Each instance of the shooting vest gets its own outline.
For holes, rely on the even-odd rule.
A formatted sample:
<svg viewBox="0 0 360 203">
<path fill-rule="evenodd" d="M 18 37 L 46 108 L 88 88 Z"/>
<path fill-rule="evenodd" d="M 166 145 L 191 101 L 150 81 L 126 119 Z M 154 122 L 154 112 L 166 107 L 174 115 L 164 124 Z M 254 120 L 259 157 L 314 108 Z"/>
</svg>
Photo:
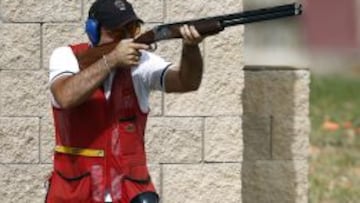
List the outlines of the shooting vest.
<svg viewBox="0 0 360 203">
<path fill-rule="evenodd" d="M 125 196 L 131 198 L 141 192 L 155 190 L 151 182 L 147 167 L 144 146 L 144 133 L 147 115 L 141 112 L 133 86 L 132 78 L 130 69 L 118 69 L 114 77 L 110 99 L 106 99 L 103 88 L 96 89 L 89 99 L 79 106 L 68 109 L 53 108 L 56 139 L 56 144 L 54 158 L 54 170 L 51 177 L 50 186 L 46 202 L 104 202 L 105 191 L 111 194 L 113 202 L 128 202 L 120 199 Z M 71 47 L 74 53 L 84 51 L 89 48 L 87 44 L 80 44 Z M 124 189 L 124 181 L 126 186 L 131 182 L 140 185 L 142 189 Z M 124 196 L 123 192 L 130 193 Z"/>
</svg>

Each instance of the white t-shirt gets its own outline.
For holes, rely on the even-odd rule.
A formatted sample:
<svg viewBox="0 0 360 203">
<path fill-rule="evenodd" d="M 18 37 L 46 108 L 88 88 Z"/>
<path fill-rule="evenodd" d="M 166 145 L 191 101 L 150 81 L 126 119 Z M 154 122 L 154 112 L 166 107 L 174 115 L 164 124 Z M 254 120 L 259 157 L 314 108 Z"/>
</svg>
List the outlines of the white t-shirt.
<svg viewBox="0 0 360 203">
<path fill-rule="evenodd" d="M 140 64 L 131 68 L 131 72 L 133 81 L 133 84 L 139 105 L 143 113 L 147 113 L 149 110 L 149 105 L 148 101 L 150 90 L 158 90 L 162 91 L 166 88 L 163 80 L 167 70 L 171 63 L 167 62 L 160 57 L 152 53 L 145 51 L 141 51 Z M 66 75 L 74 75 L 80 71 L 78 62 L 71 48 L 69 47 L 60 47 L 54 50 L 50 58 L 49 71 L 49 80 L 50 84 L 60 77 Z M 111 93 L 111 86 L 115 72 L 113 71 L 103 83 L 106 98 L 108 99 Z M 52 94 L 50 92 L 53 106 L 59 108 L 59 106 L 55 100 Z"/>
</svg>

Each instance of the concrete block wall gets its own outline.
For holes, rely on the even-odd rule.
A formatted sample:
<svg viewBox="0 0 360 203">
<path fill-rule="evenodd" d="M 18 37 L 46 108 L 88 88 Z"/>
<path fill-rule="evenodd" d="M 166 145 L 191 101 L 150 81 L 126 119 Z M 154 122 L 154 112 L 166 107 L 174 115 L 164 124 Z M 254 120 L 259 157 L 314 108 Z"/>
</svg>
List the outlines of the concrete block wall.
<svg viewBox="0 0 360 203">
<path fill-rule="evenodd" d="M 205 69 L 203 81 L 199 91 L 186 94 L 163 94 L 155 91 L 151 96 L 151 112 L 146 133 L 146 145 L 152 177 L 163 203 L 185 202 L 191 203 L 292 202 L 307 202 L 307 152 L 309 129 L 308 111 L 309 73 L 304 69 L 245 67 L 243 54 L 244 38 L 244 26 L 238 26 L 227 30 L 219 35 L 207 37 L 201 45 L 205 63 Z M 56 47 L 87 40 L 83 28 L 83 23 L 86 19 L 88 10 L 93 0 L 36 0 L 0 0 L 0 112 L 0 202 L 43 202 L 46 192 L 43 185 L 52 167 L 51 157 L 54 144 L 52 121 L 48 90 L 48 60 L 52 50 Z M 242 0 L 207 1 L 143 0 L 130 0 L 144 21 L 147 28 L 163 23 L 228 13 L 242 10 Z M 179 61 L 181 45 L 179 40 L 159 42 L 156 53 L 175 63 Z"/>
</svg>

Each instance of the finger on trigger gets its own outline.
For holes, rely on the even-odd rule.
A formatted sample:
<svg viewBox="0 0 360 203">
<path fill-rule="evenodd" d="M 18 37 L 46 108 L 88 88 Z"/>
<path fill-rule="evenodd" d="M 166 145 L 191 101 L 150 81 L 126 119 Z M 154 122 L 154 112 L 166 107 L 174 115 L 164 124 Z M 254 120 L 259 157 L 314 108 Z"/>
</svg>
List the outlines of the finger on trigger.
<svg viewBox="0 0 360 203">
<path fill-rule="evenodd" d="M 132 39 L 124 39 L 119 42 L 121 43 L 130 43 L 134 40 Z"/>
<path fill-rule="evenodd" d="M 140 55 L 140 51 L 139 50 L 135 48 L 131 48 L 129 52 L 130 55 Z"/>
<path fill-rule="evenodd" d="M 133 60 L 138 61 L 139 59 L 139 55 L 133 55 L 132 59 L 133 57 Z"/>
<path fill-rule="evenodd" d="M 149 45 L 141 43 L 133 43 L 132 42 L 131 47 L 137 50 L 144 49 L 142 50 L 146 50 L 150 49 Z"/>
</svg>

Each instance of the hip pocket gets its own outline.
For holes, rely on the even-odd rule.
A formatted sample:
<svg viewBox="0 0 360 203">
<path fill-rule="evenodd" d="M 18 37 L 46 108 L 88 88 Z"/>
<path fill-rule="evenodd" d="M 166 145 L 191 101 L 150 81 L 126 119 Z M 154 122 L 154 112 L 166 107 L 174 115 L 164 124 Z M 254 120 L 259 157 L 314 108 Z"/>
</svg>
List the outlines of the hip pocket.
<svg viewBox="0 0 360 203">
<path fill-rule="evenodd" d="M 141 184 L 147 184 L 151 182 L 151 178 L 149 174 L 148 169 L 146 166 L 147 165 L 140 165 L 138 166 L 132 166 L 130 169 L 130 173 L 124 177 L 125 180 L 129 180 L 133 182 L 135 182 Z"/>
<path fill-rule="evenodd" d="M 91 189 L 91 181 L 90 174 L 91 173 L 87 172 L 75 177 L 69 177 L 65 176 L 59 171 L 54 171 L 51 178 L 49 192 L 47 198 L 47 203 L 88 203 L 92 202 Z"/>
</svg>

